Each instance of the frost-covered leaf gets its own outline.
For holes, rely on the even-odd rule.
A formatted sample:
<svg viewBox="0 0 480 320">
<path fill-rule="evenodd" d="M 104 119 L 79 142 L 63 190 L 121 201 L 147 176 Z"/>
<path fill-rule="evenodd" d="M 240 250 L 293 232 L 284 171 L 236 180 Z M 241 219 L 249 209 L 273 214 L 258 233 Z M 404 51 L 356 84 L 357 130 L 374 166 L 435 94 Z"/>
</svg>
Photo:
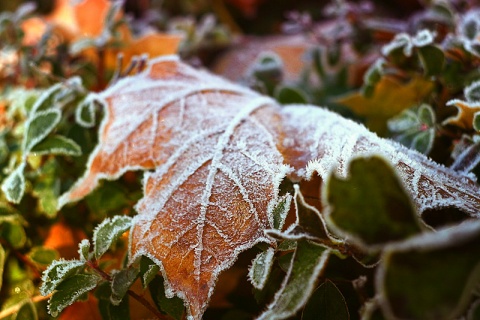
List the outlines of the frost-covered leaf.
<svg viewBox="0 0 480 320">
<path fill-rule="evenodd" d="M 467 100 L 468 101 L 480 101 L 480 81 L 475 81 L 465 88 L 464 93 L 465 97 Z"/>
<path fill-rule="evenodd" d="M 79 247 L 78 251 L 81 261 L 86 261 L 90 259 L 90 249 L 91 245 L 89 240 L 88 239 L 84 239 L 79 243 Z"/>
<path fill-rule="evenodd" d="M 160 271 L 160 267 L 157 265 L 150 259 L 144 256 L 142 256 L 140 262 L 140 276 L 143 288 L 145 289 L 149 286 L 148 285 L 155 277 Z"/>
<path fill-rule="evenodd" d="M 423 229 L 418 216 L 400 181 L 390 166 L 381 157 L 372 157 L 370 158 L 360 158 L 352 160 L 348 168 L 349 176 L 346 180 L 331 175 L 324 190 L 324 198 L 328 203 L 329 208 L 327 216 L 331 226 L 339 233 L 350 239 L 356 239 L 359 245 L 368 246 L 382 245 L 387 242 L 401 240 L 421 232 Z"/>
<path fill-rule="evenodd" d="M 295 250 L 290 267 L 279 291 L 275 294 L 274 301 L 272 301 L 267 310 L 261 314 L 258 318 L 263 320 L 270 319 L 286 319 L 295 314 L 308 300 L 315 288 L 317 278 L 321 273 L 327 262 L 330 251 L 324 247 L 310 242 L 307 240 L 299 240 Z"/>
<path fill-rule="evenodd" d="M 465 312 L 472 297 L 474 288 L 478 288 L 480 273 L 480 222 L 476 220 L 471 220 L 454 227 L 448 227 L 436 232 L 427 233 L 388 247 L 383 257 L 376 279 L 377 292 L 381 294 L 382 309 L 390 317 L 405 319 L 455 319 Z"/>
<path fill-rule="evenodd" d="M 390 77 L 384 75 L 376 85 L 373 93 L 369 98 L 360 93 L 354 93 L 341 98 L 337 102 L 348 107 L 360 116 L 365 116 L 367 121 L 367 126 L 374 131 L 384 132 L 386 121 L 390 118 L 396 115 L 406 109 L 419 104 L 425 97 L 429 95 L 433 88 L 433 82 L 424 79 L 419 77 L 413 79 L 405 85 Z"/>
<path fill-rule="evenodd" d="M 271 99 L 183 64 L 175 56 L 152 60 L 145 71 L 133 77 L 124 78 L 99 95 L 99 99 L 105 102 L 106 114 L 100 127 L 99 144 L 91 154 L 85 174 L 59 201 L 59 206 L 83 198 L 97 186 L 100 179 L 115 179 L 129 170 L 149 170 L 144 177 L 144 196 L 135 207 L 139 214 L 133 219 L 130 237 L 130 259 L 145 255 L 158 265 L 166 280 L 166 296 L 177 295 L 184 299 L 190 316 L 200 319 L 213 291 L 218 274 L 232 264 L 240 252 L 262 241 L 271 242 L 265 235 L 264 230 L 273 228 L 274 220 L 272 212 L 278 202 L 279 183 L 287 173 L 292 181 L 310 178 L 316 172 L 325 181 L 332 170 L 344 178 L 347 174 L 347 165 L 351 159 L 362 155 L 381 154 L 392 163 L 414 199 L 419 212 L 429 208 L 455 206 L 472 215 L 478 215 L 480 207 L 478 187 L 472 177 L 441 167 L 422 155 L 393 142 L 380 138 L 360 125 L 322 108 L 298 105 L 280 107 Z M 419 91 L 430 91 L 431 83 L 419 84 Z"/>
<path fill-rule="evenodd" d="M 442 125 L 453 125 L 469 130 L 473 129 L 474 123 L 474 118 L 476 113 L 480 112 L 480 101 L 465 101 L 457 99 L 452 100 L 448 101 L 447 105 L 456 107 L 458 111 L 456 115 L 448 118 L 443 121 Z"/>
<path fill-rule="evenodd" d="M 57 94 L 61 92 L 63 88 L 63 83 L 59 83 L 52 86 L 43 92 L 35 101 L 30 111 L 30 114 L 35 114 L 42 111 L 48 110 L 54 107 L 55 107 L 56 97 L 57 99 Z"/>
<path fill-rule="evenodd" d="M 75 119 L 77 123 L 84 127 L 89 128 L 95 126 L 95 116 L 97 107 L 102 106 L 98 100 L 95 95 L 90 95 L 78 105 L 75 111 Z"/>
<path fill-rule="evenodd" d="M 94 252 L 95 258 L 99 259 L 121 235 L 130 229 L 132 221 L 131 217 L 125 216 L 115 216 L 112 218 L 107 218 L 100 224 L 95 228 L 93 236 Z"/>
<path fill-rule="evenodd" d="M 15 203 L 19 203 L 24 195 L 25 189 L 25 180 L 24 173 L 25 164 L 21 163 L 3 182 L 1 186 L 2 191 L 4 192 L 8 201 Z"/>
<path fill-rule="evenodd" d="M 264 287 L 273 264 L 275 250 L 270 247 L 268 249 L 259 253 L 253 261 L 248 273 L 250 281 L 255 288 L 260 289 Z"/>
<path fill-rule="evenodd" d="M 63 309 L 84 297 L 90 290 L 94 289 L 102 278 L 96 274 L 78 274 L 70 277 L 65 280 L 57 286 L 55 291 L 49 301 L 48 308 L 49 313 L 55 318 Z"/>
<path fill-rule="evenodd" d="M 317 319 L 328 320 L 348 320 L 350 317 L 346 301 L 343 295 L 335 284 L 327 278 L 315 291 L 310 298 L 302 313 L 302 320 L 313 320 Z"/>
<path fill-rule="evenodd" d="M 85 261 L 73 260 L 56 260 L 42 273 L 42 284 L 40 288 L 41 294 L 45 296 L 49 294 L 55 290 L 60 283 L 68 277 L 75 274 L 82 269 L 85 265 Z"/>
<path fill-rule="evenodd" d="M 175 319 L 178 320 L 182 319 L 185 309 L 183 301 L 177 297 L 166 297 L 165 290 L 164 281 L 161 276 L 156 275 L 148 285 L 151 296 L 154 302 L 158 309 L 166 313 Z"/>
<path fill-rule="evenodd" d="M 43 140 L 55 127 L 59 122 L 61 118 L 61 114 L 60 110 L 55 108 L 51 108 L 46 110 L 40 111 L 33 114 L 32 118 L 29 119 L 26 124 L 26 132 L 23 144 L 23 150 L 25 154 L 31 151 L 33 147 Z"/>
<path fill-rule="evenodd" d="M 140 271 L 140 270 L 132 266 L 121 270 L 115 273 L 112 280 L 111 285 L 112 294 L 110 300 L 114 305 L 118 306 L 123 299 L 127 292 L 138 276 Z"/>
<path fill-rule="evenodd" d="M 287 194 L 281 197 L 280 197 L 272 212 L 273 218 L 273 227 L 278 230 L 282 230 L 283 227 L 285 223 L 285 220 L 287 216 L 290 209 L 292 197 L 290 194 Z"/>
<path fill-rule="evenodd" d="M 82 153 L 80 146 L 74 141 L 66 137 L 59 135 L 52 135 L 54 136 L 48 137 L 34 146 L 30 151 L 31 152 L 38 155 L 51 154 L 65 155 L 76 156 L 80 156 Z"/>
</svg>

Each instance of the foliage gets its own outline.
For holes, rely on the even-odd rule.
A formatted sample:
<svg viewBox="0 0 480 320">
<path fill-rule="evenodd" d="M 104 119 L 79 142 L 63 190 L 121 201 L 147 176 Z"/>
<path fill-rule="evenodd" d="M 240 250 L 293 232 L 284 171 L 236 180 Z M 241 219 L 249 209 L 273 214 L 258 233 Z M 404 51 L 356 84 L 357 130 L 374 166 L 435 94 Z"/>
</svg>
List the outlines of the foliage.
<svg viewBox="0 0 480 320">
<path fill-rule="evenodd" d="M 402 19 L 394 19 L 394 4 L 336 1 L 319 9 L 316 1 L 299 1 L 297 11 L 287 13 L 285 20 L 259 22 L 264 11 L 285 9 L 274 1 L 185 1 L 153 3 L 95 0 L 71 1 L 57 0 L 49 12 L 40 13 L 30 3 L 0 14 L 0 302 L 2 319 L 82 319 L 201 318 L 316 319 L 379 319 L 474 319 L 478 309 L 480 198 L 477 182 L 480 145 L 480 9 L 465 1 L 424 1 L 421 8 L 410 8 Z M 244 35 L 239 45 L 231 36 L 243 30 L 271 35 L 253 39 Z M 196 68 L 202 64 L 241 83 L 235 84 Z M 278 35 L 267 22 L 297 35 Z M 218 59 L 219 50 L 227 48 L 231 51 Z M 379 13 L 392 16 L 379 20 Z"/>
</svg>

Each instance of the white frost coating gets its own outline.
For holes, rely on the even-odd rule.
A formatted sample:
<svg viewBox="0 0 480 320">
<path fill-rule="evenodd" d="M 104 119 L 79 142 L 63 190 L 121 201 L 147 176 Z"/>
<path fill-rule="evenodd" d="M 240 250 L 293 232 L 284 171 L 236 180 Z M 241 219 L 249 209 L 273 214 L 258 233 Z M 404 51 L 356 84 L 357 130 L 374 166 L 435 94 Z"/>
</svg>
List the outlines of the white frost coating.
<svg viewBox="0 0 480 320">
<path fill-rule="evenodd" d="M 265 285 L 272 266 L 273 264 L 275 251 L 271 246 L 265 251 L 260 252 L 252 262 L 252 264 L 249 269 L 248 276 L 250 281 L 254 287 L 261 290 Z"/>
<path fill-rule="evenodd" d="M 454 171 L 434 162 L 423 155 L 396 142 L 380 138 L 375 134 L 369 131 L 363 126 L 327 110 L 309 106 L 294 105 L 282 108 L 286 127 L 297 127 L 297 135 L 307 138 L 297 146 L 300 157 L 304 159 L 295 168 L 298 173 L 304 164 L 308 175 L 301 177 L 309 179 L 316 172 L 325 181 L 332 171 L 341 177 L 346 177 L 349 163 L 353 158 L 372 155 L 379 155 L 383 156 L 392 163 L 414 201 L 416 206 L 420 213 L 429 208 L 456 207 L 476 217 L 480 216 L 480 190 L 471 175 L 467 175 Z M 308 137 L 321 137 L 317 150 L 309 150 L 308 146 L 317 143 Z M 299 122 L 305 123 L 302 128 L 298 127 Z"/>
<path fill-rule="evenodd" d="M 43 272 L 41 280 L 42 280 L 42 284 L 40 287 L 40 293 L 44 296 L 46 296 L 52 292 L 53 292 L 57 285 L 64 280 L 67 275 L 74 270 L 81 267 L 85 264 L 83 261 L 77 260 L 65 260 L 62 259 L 58 260 L 54 260 L 44 272 Z M 54 279 L 50 278 L 51 272 L 55 269 Z"/>
<path fill-rule="evenodd" d="M 51 108 L 46 110 L 42 110 L 35 113 L 30 113 L 29 117 L 25 125 L 26 136 L 25 137 L 22 144 L 22 148 L 25 156 L 31 149 L 34 146 L 44 139 L 53 129 L 60 121 L 61 117 L 61 113 L 59 109 L 55 108 Z M 28 134 L 32 124 L 37 120 L 43 117 L 47 117 L 48 116 L 53 116 L 53 120 L 47 125 L 42 127 L 42 131 L 36 136 L 31 138 L 31 140 L 27 141 Z"/>
</svg>

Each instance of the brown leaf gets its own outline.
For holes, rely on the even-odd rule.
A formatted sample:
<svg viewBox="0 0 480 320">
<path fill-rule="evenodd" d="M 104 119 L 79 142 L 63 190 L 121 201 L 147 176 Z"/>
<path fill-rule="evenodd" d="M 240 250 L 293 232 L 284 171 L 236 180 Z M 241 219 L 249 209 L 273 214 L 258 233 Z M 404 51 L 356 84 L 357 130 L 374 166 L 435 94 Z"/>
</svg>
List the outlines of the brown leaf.
<svg viewBox="0 0 480 320">
<path fill-rule="evenodd" d="M 473 122 L 475 113 L 480 112 L 480 103 L 477 101 L 465 101 L 457 99 L 453 99 L 448 102 L 447 105 L 452 106 L 452 105 L 456 107 L 458 111 L 456 115 L 448 118 L 443 121 L 442 125 L 455 125 L 464 129 L 471 130 L 473 129 Z"/>
<path fill-rule="evenodd" d="M 288 172 L 290 180 L 301 181 L 317 174 L 324 180 L 333 171 L 345 177 L 349 161 L 355 157 L 379 154 L 389 159 L 396 168 L 415 201 L 420 212 L 428 208 L 456 206 L 475 216 L 480 210 L 479 190 L 473 179 L 440 166 L 419 153 L 377 136 L 358 124 L 318 107 L 294 105 L 280 108 L 273 100 L 181 63 L 176 57 L 171 56 L 152 60 L 146 71 L 136 76 L 123 79 L 98 96 L 105 101 L 106 113 L 100 129 L 99 144 L 91 155 L 85 175 L 59 200 L 60 206 L 82 198 L 94 189 L 100 179 L 115 179 L 128 170 L 153 170 L 144 174 L 144 196 L 135 207 L 139 214 L 135 217 L 130 236 L 130 260 L 145 254 L 160 266 L 165 279 L 168 296 L 178 295 L 184 299 L 189 315 L 195 319 L 201 318 L 211 296 L 219 273 L 232 265 L 240 252 L 261 241 L 270 242 L 264 235 L 264 230 L 272 227 L 271 211 L 277 200 L 280 181 Z"/>
</svg>

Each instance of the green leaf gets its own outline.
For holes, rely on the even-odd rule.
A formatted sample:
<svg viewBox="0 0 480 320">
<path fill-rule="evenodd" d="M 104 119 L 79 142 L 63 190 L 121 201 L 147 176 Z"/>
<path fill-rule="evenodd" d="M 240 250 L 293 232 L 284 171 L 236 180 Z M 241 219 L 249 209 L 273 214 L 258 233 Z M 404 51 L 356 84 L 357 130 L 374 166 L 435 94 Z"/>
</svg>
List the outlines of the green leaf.
<svg viewBox="0 0 480 320">
<path fill-rule="evenodd" d="M 29 259 L 33 261 L 33 262 L 41 267 L 46 267 L 52 263 L 56 258 L 57 260 L 59 256 L 57 251 L 52 249 L 41 246 L 39 246 L 31 249 L 31 250 L 28 254 Z"/>
<path fill-rule="evenodd" d="M 303 239 L 298 241 L 297 247 L 293 256 L 292 262 L 280 289 L 275 295 L 273 302 L 269 305 L 267 310 L 261 314 L 258 318 L 263 320 L 268 319 L 285 319 L 295 314 L 299 309 L 303 307 L 314 290 L 316 281 L 326 264 L 331 251 L 318 245 Z"/>
<path fill-rule="evenodd" d="M 442 72 L 444 65 L 445 59 L 445 55 L 441 49 L 434 45 L 427 45 L 418 48 L 419 57 L 424 70 L 425 76 L 433 76 L 438 75 Z"/>
<path fill-rule="evenodd" d="M 455 319 L 465 312 L 480 281 L 480 220 L 470 220 L 454 227 L 448 227 L 437 231 L 424 234 L 386 248 L 376 279 L 377 292 L 381 295 L 382 308 L 388 317 L 428 320 L 433 319 Z"/>
<path fill-rule="evenodd" d="M 34 146 L 30 151 L 35 154 L 42 155 L 48 154 L 63 155 L 78 156 L 82 155 L 82 151 L 79 145 L 74 141 L 66 137 L 59 135 L 53 135 L 55 136 L 48 137 L 41 142 Z"/>
<path fill-rule="evenodd" d="M 57 83 L 42 93 L 36 100 L 31 109 L 30 113 L 38 113 L 36 112 L 47 110 L 55 106 L 57 95 L 57 94 L 61 92 L 63 88 L 63 84 L 61 83 Z"/>
<path fill-rule="evenodd" d="M 90 241 L 87 239 L 83 239 L 79 244 L 79 250 L 78 250 L 80 258 L 82 261 L 86 261 L 90 259 L 89 255 L 90 251 Z"/>
<path fill-rule="evenodd" d="M 160 271 L 160 267 L 150 259 L 146 256 L 142 256 L 140 262 L 140 276 L 143 288 L 145 289 L 149 286 L 148 285 Z"/>
<path fill-rule="evenodd" d="M 473 127 L 476 131 L 480 131 L 480 112 L 476 112 L 474 115 L 473 123 Z"/>
<path fill-rule="evenodd" d="M 25 154 L 29 153 L 33 147 L 43 140 L 55 127 L 59 123 L 61 118 L 61 114 L 60 109 L 52 108 L 47 110 L 37 112 L 31 115 L 31 118 L 27 121 L 26 125 L 26 132 L 22 148 Z"/>
<path fill-rule="evenodd" d="M 253 261 L 248 274 L 250 281 L 255 288 L 262 290 L 266 283 L 271 269 L 273 264 L 275 251 L 271 246 L 265 251 L 260 252 Z"/>
<path fill-rule="evenodd" d="M 480 101 L 480 81 L 475 81 L 465 88 L 464 93 L 466 99 L 470 102 L 476 101 Z"/>
<path fill-rule="evenodd" d="M 112 294 L 110 282 L 107 281 L 100 283 L 94 293 L 98 300 L 99 310 L 103 320 L 130 320 L 129 299 L 128 295 L 122 300 L 118 306 L 113 305 L 110 300 Z"/>
<path fill-rule="evenodd" d="M 83 127 L 88 128 L 92 128 L 95 124 L 95 108 L 101 104 L 95 95 L 89 95 L 85 100 L 80 103 L 75 111 L 75 119 L 77 123 Z"/>
<path fill-rule="evenodd" d="M 19 203 L 23 197 L 25 190 L 25 178 L 23 172 L 25 167 L 25 163 L 21 163 L 3 182 L 1 186 L 2 191 L 5 193 L 7 200 L 13 203 Z"/>
<path fill-rule="evenodd" d="M 162 277 L 158 275 L 156 275 L 153 280 L 149 283 L 148 287 L 152 298 L 154 302 L 158 309 L 175 319 L 178 320 L 182 319 L 184 312 L 184 304 L 182 300 L 176 296 L 168 298 L 166 297 L 165 292 L 164 281 Z"/>
<path fill-rule="evenodd" d="M 346 320 L 350 319 L 348 308 L 345 299 L 343 295 L 334 283 L 327 279 L 317 288 L 306 305 L 302 314 L 302 320 L 314 320 L 318 319 L 327 320 Z"/>
<path fill-rule="evenodd" d="M 45 296 L 53 292 L 57 287 L 63 281 L 67 278 L 75 274 L 85 267 L 85 262 L 78 260 L 56 260 L 42 273 L 42 283 L 40 287 L 40 293 Z"/>
<path fill-rule="evenodd" d="M 14 318 L 14 320 L 34 320 L 38 319 L 37 311 L 34 304 L 33 304 L 31 300 L 27 300 L 20 308 L 16 314 Z"/>
<path fill-rule="evenodd" d="M 290 208 L 292 197 L 291 195 L 287 193 L 287 194 L 281 197 L 280 198 L 274 208 L 272 212 L 273 220 L 273 224 L 274 228 L 278 230 L 282 230 L 283 227 Z"/>
<path fill-rule="evenodd" d="M 277 101 L 282 104 L 305 104 L 309 103 L 307 95 L 300 89 L 292 86 L 281 86 L 276 89 L 274 95 Z"/>
<path fill-rule="evenodd" d="M 25 244 L 27 240 L 27 236 L 24 228 L 21 222 L 17 220 L 13 220 L 2 224 L 0 230 L 0 237 L 6 240 L 13 248 L 17 249 L 22 248 Z"/>
<path fill-rule="evenodd" d="M 54 158 L 49 158 L 38 171 L 37 169 L 38 175 L 34 181 L 33 190 L 33 194 L 38 200 L 38 207 L 39 211 L 46 214 L 50 218 L 55 218 L 58 211 L 57 209 L 58 197 L 60 193 L 61 183 L 59 168 L 60 167 L 58 161 Z"/>
<path fill-rule="evenodd" d="M 111 284 L 112 294 L 110 300 L 112 304 L 118 306 L 122 300 L 133 283 L 134 283 L 138 276 L 140 271 L 138 268 L 133 267 L 129 267 L 129 268 L 121 270 L 114 274 Z"/>
<path fill-rule="evenodd" d="M 344 180 L 331 174 L 323 191 L 323 197 L 329 205 L 326 214 L 330 225 L 338 234 L 349 238 L 361 247 L 375 249 L 375 246 L 382 246 L 387 242 L 402 240 L 423 231 L 422 225 L 410 198 L 405 191 L 393 168 L 381 157 L 376 156 L 367 158 L 358 158 L 351 161 L 348 171 L 351 176 Z"/>
<path fill-rule="evenodd" d="M 127 216 L 116 216 L 111 219 L 109 218 L 106 219 L 100 224 L 95 228 L 93 236 L 94 252 L 95 258 L 99 259 L 110 247 L 120 236 L 130 228 L 131 224 L 131 218 Z"/>
<path fill-rule="evenodd" d="M 73 303 L 82 299 L 86 293 L 95 288 L 102 278 L 96 274 L 77 274 L 66 279 L 56 287 L 57 289 L 49 300 L 48 308 L 49 312 L 53 317 L 57 317 L 62 310 Z"/>
</svg>

